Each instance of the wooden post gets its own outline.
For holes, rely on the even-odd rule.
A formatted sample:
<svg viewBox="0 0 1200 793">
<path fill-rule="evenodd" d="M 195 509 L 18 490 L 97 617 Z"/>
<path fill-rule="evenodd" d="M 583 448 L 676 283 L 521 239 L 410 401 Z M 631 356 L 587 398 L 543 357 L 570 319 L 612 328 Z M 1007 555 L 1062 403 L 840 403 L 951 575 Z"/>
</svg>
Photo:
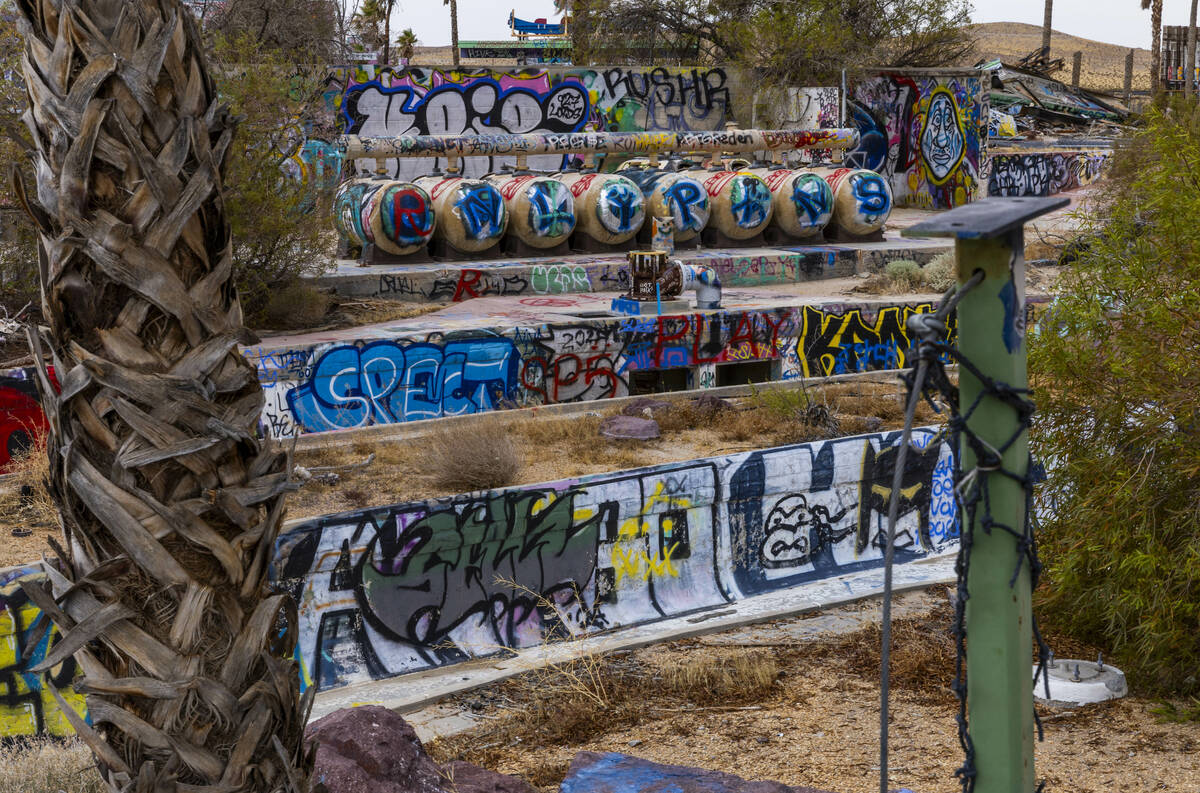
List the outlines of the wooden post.
<svg viewBox="0 0 1200 793">
<path fill-rule="evenodd" d="M 1134 50 L 1130 49 L 1126 57 L 1125 64 L 1124 87 L 1124 101 L 1127 105 L 1131 99 L 1132 83 L 1134 59 Z"/>
<path fill-rule="evenodd" d="M 1053 0 L 1045 0 L 1044 19 L 1042 35 L 1042 54 L 1044 59 L 1049 60 L 1052 28 L 1051 29 L 1052 18 Z"/>
<path fill-rule="evenodd" d="M 1073 55 L 1072 78 L 1072 88 L 1079 88 L 1081 66 L 1083 51 L 1076 51 Z"/>
</svg>

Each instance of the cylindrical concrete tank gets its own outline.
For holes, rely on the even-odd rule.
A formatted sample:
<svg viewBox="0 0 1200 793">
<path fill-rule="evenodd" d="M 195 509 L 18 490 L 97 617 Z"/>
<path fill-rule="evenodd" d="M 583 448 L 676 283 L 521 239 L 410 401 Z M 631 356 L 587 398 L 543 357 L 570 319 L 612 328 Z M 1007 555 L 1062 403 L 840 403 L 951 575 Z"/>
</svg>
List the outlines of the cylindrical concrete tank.
<svg viewBox="0 0 1200 793">
<path fill-rule="evenodd" d="M 387 181 L 365 193 L 362 216 L 364 231 L 379 250 L 395 255 L 404 255 L 414 253 L 426 245 L 432 237 L 435 224 L 435 217 L 431 198 L 425 190 L 409 182 Z"/>
<path fill-rule="evenodd" d="M 428 176 L 419 178 L 413 182 L 430 193 L 437 222 L 434 237 L 443 239 L 459 251 L 466 252 L 483 251 L 499 242 L 507 228 L 509 218 L 504 199 L 494 186 L 482 180 L 457 177 Z"/>
<path fill-rule="evenodd" d="M 368 242 L 363 223 L 362 213 L 365 194 L 374 186 L 382 185 L 381 181 L 357 178 L 343 181 L 335 191 L 333 210 L 335 225 L 341 237 L 359 245 Z"/>
<path fill-rule="evenodd" d="M 840 229 L 854 235 L 867 235 L 881 230 L 890 214 L 893 201 L 891 189 L 886 179 L 874 171 L 863 169 L 844 169 L 835 170 L 823 177 L 830 186 L 834 195 L 833 223 Z"/>
<path fill-rule="evenodd" d="M 574 198 L 569 188 L 561 182 L 549 177 L 527 174 L 518 176 L 493 174 L 484 178 L 497 188 L 505 201 L 509 217 L 509 232 L 526 244 L 535 248 L 549 248 L 566 241 L 574 229 L 576 220 Z"/>
<path fill-rule="evenodd" d="M 575 201 L 577 228 L 599 242 L 610 244 L 622 244 L 635 236 L 645 220 L 645 199 L 639 187 L 623 175 L 610 174 L 568 172 L 554 176 L 570 189 Z"/>
<path fill-rule="evenodd" d="M 813 172 L 778 168 L 770 170 L 757 168 L 754 172 L 763 177 L 772 194 L 774 209 L 772 216 L 772 224 L 783 232 L 793 237 L 804 238 L 818 235 L 831 220 L 833 213 L 833 191 L 825 180 Z"/>
<path fill-rule="evenodd" d="M 773 210 L 773 200 L 770 189 L 761 177 L 747 171 L 723 171 L 710 175 L 703 184 L 710 201 L 711 213 L 709 223 L 709 228 L 715 228 L 730 239 L 737 240 L 749 239 L 762 231 L 770 221 Z"/>
<path fill-rule="evenodd" d="M 710 201 L 702 183 L 687 173 L 647 169 L 641 170 L 632 169 L 621 172 L 641 187 L 646 198 L 646 214 L 652 217 L 671 215 L 674 223 L 674 239 L 676 243 L 686 242 L 698 236 L 710 220 Z"/>
</svg>

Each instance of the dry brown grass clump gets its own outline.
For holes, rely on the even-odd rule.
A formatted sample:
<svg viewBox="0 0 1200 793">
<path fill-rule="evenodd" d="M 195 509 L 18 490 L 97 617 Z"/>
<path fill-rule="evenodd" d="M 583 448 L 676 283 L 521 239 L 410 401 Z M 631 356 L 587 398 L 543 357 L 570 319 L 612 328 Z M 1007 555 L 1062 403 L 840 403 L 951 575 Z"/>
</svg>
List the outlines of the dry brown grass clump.
<svg viewBox="0 0 1200 793">
<path fill-rule="evenodd" d="M 57 531 L 59 525 L 58 510 L 47 488 L 49 469 L 46 434 L 32 429 L 28 432 L 33 441 L 29 447 L 13 455 L 5 471 L 10 476 L 0 494 L 0 514 L 6 517 L 3 539 L 0 543 L 0 567 L 30 563 L 37 560 L 47 549 L 46 537 Z"/>
<path fill-rule="evenodd" d="M 465 492 L 500 487 L 515 483 L 523 466 L 520 448 L 514 441 L 510 423 L 492 420 L 437 427 L 421 439 L 429 477 L 438 486 Z"/>
<path fill-rule="evenodd" d="M 92 752 L 78 740 L 29 739 L 0 746 L 0 793 L 102 793 L 108 790 L 95 770 Z"/>
<path fill-rule="evenodd" d="M 518 742 L 527 747 L 577 745 L 620 727 L 636 724 L 654 716 L 713 705 L 734 706 L 766 700 L 777 695 L 779 671 L 775 658 L 766 651 L 731 648 L 684 656 L 656 650 L 583 655 L 571 661 L 536 670 L 500 684 L 495 691 L 500 699 L 512 704 L 503 717 L 491 723 L 485 734 L 473 730 L 469 735 L 436 740 L 429 748 L 431 755 L 440 762 L 462 759 L 492 768 L 504 751 L 503 746 Z M 563 770 L 554 765 L 540 770 L 547 780 L 561 780 Z"/>
</svg>

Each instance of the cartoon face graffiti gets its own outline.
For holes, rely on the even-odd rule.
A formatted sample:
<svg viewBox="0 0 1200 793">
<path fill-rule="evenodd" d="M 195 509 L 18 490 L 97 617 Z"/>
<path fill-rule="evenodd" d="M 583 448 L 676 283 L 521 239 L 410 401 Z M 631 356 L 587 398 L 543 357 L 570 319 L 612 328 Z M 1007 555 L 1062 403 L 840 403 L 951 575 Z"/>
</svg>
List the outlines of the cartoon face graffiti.
<svg viewBox="0 0 1200 793">
<path fill-rule="evenodd" d="M 930 181 L 939 185 L 947 181 L 964 157 L 966 140 L 959 118 L 959 110 L 953 95 L 946 88 L 938 88 L 931 95 L 920 137 L 921 152 L 930 174 Z"/>
<path fill-rule="evenodd" d="M 527 193 L 529 200 L 529 226 L 537 236 L 550 238 L 565 237 L 573 231 L 575 224 L 573 196 L 568 188 L 560 182 L 549 179 L 538 179 L 529 186 Z"/>
<path fill-rule="evenodd" d="M 801 566 L 809 563 L 813 554 L 837 543 L 854 533 L 854 525 L 837 526 L 847 516 L 848 510 L 845 506 L 831 514 L 830 508 L 822 503 L 810 504 L 807 497 L 802 494 L 793 494 L 780 499 L 774 506 L 766 518 L 764 529 L 765 537 L 761 549 L 761 560 L 764 567 L 771 569 Z"/>
<path fill-rule="evenodd" d="M 596 207 L 597 216 L 602 226 L 611 233 L 619 234 L 640 228 L 644 220 L 644 196 L 633 183 L 622 177 L 612 177 L 606 181 L 601 188 Z"/>
</svg>

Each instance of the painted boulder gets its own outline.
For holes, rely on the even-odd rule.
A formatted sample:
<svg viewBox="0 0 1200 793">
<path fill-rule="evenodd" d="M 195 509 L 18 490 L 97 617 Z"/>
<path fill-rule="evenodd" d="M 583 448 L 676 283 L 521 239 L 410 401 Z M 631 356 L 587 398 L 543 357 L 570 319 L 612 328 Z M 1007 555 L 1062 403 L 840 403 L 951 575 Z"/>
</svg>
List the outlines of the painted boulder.
<svg viewBox="0 0 1200 793">
<path fill-rule="evenodd" d="M 569 188 L 560 181 L 547 177 L 526 174 L 517 176 L 491 175 L 485 178 L 503 195 L 509 216 L 509 232 L 532 248 L 550 248 L 565 241 L 574 230 L 576 222 L 574 197 Z"/>
<path fill-rule="evenodd" d="M 833 222 L 839 229 L 852 235 L 861 236 L 869 235 L 881 230 L 890 214 L 893 202 L 891 189 L 885 177 L 871 170 L 842 168 L 823 177 L 833 191 L 834 201 Z"/>
<path fill-rule="evenodd" d="M 828 183 L 814 172 L 778 168 L 773 170 L 760 169 L 754 171 L 763 178 L 771 192 L 774 210 L 771 219 L 772 225 L 786 234 L 798 238 L 807 238 L 819 235 L 832 219 L 834 200 L 833 192 Z"/>
<path fill-rule="evenodd" d="M 709 176 L 704 182 L 704 188 L 710 200 L 711 210 L 709 226 L 716 229 L 729 239 L 738 240 L 748 239 L 760 233 L 769 224 L 773 210 L 773 198 L 767 183 L 759 176 L 746 171 L 722 171 Z"/>
<path fill-rule="evenodd" d="M 432 237 L 435 225 L 435 218 L 431 198 L 425 190 L 409 182 L 388 181 L 366 194 L 363 212 L 364 229 L 369 229 L 368 236 L 379 250 L 395 255 L 405 255 L 413 253 L 424 247 Z"/>
<path fill-rule="evenodd" d="M 636 184 L 624 176 L 615 174 L 581 173 L 562 173 L 555 177 L 570 189 L 576 203 L 577 228 L 596 241 L 608 244 L 621 244 L 633 238 L 642 227 L 646 216 L 644 195 Z"/>
<path fill-rule="evenodd" d="M 335 227 L 342 238 L 358 244 L 367 242 L 366 234 L 363 225 L 362 213 L 364 196 L 372 187 L 372 179 L 351 179 L 342 183 L 335 193 L 333 206 Z"/>
<path fill-rule="evenodd" d="M 710 199 L 701 182 L 689 174 L 669 171 L 647 169 L 623 171 L 622 175 L 629 178 L 641 187 L 646 199 L 646 213 L 652 217 L 670 216 L 673 220 L 673 235 L 676 243 L 689 241 L 699 235 L 708 224 L 711 212 Z"/>
<path fill-rule="evenodd" d="M 457 177 L 430 177 L 417 178 L 414 183 L 430 193 L 436 220 L 435 237 L 444 240 L 461 252 L 481 252 L 497 244 L 507 229 L 509 218 L 504 198 L 494 186 L 482 180 Z"/>
</svg>

